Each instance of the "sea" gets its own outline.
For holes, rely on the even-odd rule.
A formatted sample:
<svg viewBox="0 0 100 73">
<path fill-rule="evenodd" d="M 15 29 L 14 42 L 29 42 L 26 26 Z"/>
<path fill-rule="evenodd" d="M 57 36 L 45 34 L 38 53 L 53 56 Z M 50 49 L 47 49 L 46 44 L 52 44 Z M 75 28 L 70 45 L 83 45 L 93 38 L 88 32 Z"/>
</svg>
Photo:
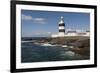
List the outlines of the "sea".
<svg viewBox="0 0 100 73">
<path fill-rule="evenodd" d="M 21 43 L 21 61 L 22 63 L 37 62 L 41 62 L 56 61 L 66 61 L 81 60 L 85 60 L 88 59 L 80 55 L 75 53 L 76 52 L 72 52 L 69 48 L 65 47 L 58 46 L 46 45 L 35 44 L 31 41 L 28 40 Z"/>
</svg>

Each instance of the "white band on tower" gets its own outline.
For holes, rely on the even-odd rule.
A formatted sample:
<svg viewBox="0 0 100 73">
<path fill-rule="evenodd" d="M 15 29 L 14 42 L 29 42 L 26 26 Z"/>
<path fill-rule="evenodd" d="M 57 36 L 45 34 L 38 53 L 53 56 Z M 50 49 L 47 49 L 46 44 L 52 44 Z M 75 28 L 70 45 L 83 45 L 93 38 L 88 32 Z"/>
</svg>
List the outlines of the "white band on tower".
<svg viewBox="0 0 100 73">
<path fill-rule="evenodd" d="M 59 29 L 65 29 L 64 26 L 60 26 Z"/>
</svg>

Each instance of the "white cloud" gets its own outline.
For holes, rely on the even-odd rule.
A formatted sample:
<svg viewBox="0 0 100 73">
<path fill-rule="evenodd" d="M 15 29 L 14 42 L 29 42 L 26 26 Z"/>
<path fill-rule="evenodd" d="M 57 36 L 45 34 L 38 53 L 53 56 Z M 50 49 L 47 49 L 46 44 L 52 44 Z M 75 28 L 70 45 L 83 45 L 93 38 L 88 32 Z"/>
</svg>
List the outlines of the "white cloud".
<svg viewBox="0 0 100 73">
<path fill-rule="evenodd" d="M 27 15 L 22 14 L 22 16 L 21 14 L 22 20 L 32 20 L 32 17 Z"/>
<path fill-rule="evenodd" d="M 46 19 L 40 18 L 35 18 L 32 20 L 40 21 L 44 21 Z"/>
<path fill-rule="evenodd" d="M 21 14 L 22 20 L 32 20 L 34 22 L 32 23 L 39 24 L 46 24 L 46 22 L 47 24 L 46 19 L 42 18 L 34 18 L 31 16 L 22 14 L 22 16 Z"/>
<path fill-rule="evenodd" d="M 50 37 L 51 36 L 51 32 L 35 32 L 31 33 L 32 35 L 30 36 L 39 37 Z"/>
<path fill-rule="evenodd" d="M 46 24 L 46 20 L 43 18 L 33 18 L 33 23 L 42 24 Z"/>
<path fill-rule="evenodd" d="M 51 32 L 35 32 L 34 35 L 47 35 L 51 34 Z"/>
<path fill-rule="evenodd" d="M 47 32 L 47 34 L 51 34 L 51 32 Z"/>
</svg>

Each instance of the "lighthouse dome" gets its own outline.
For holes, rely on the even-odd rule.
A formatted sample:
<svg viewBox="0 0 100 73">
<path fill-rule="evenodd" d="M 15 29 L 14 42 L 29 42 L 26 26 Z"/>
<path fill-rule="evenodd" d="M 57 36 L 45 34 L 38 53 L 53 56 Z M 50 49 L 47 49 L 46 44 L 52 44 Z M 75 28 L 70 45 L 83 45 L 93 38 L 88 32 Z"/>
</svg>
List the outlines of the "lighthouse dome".
<svg viewBox="0 0 100 73">
<path fill-rule="evenodd" d="M 60 20 L 59 24 L 63 24 L 64 22 L 64 18 L 65 17 L 61 16 L 61 20 Z"/>
</svg>

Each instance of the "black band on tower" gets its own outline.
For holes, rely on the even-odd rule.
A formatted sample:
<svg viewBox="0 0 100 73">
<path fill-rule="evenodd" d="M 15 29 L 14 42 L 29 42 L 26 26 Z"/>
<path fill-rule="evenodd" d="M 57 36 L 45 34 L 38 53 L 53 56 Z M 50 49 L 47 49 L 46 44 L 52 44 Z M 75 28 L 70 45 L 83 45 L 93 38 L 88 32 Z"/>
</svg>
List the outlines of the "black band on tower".
<svg viewBox="0 0 100 73">
<path fill-rule="evenodd" d="M 59 32 L 65 32 L 65 29 L 59 29 Z"/>
<path fill-rule="evenodd" d="M 61 24 L 58 25 L 60 26 L 65 26 L 65 24 L 63 23 Z"/>
</svg>

